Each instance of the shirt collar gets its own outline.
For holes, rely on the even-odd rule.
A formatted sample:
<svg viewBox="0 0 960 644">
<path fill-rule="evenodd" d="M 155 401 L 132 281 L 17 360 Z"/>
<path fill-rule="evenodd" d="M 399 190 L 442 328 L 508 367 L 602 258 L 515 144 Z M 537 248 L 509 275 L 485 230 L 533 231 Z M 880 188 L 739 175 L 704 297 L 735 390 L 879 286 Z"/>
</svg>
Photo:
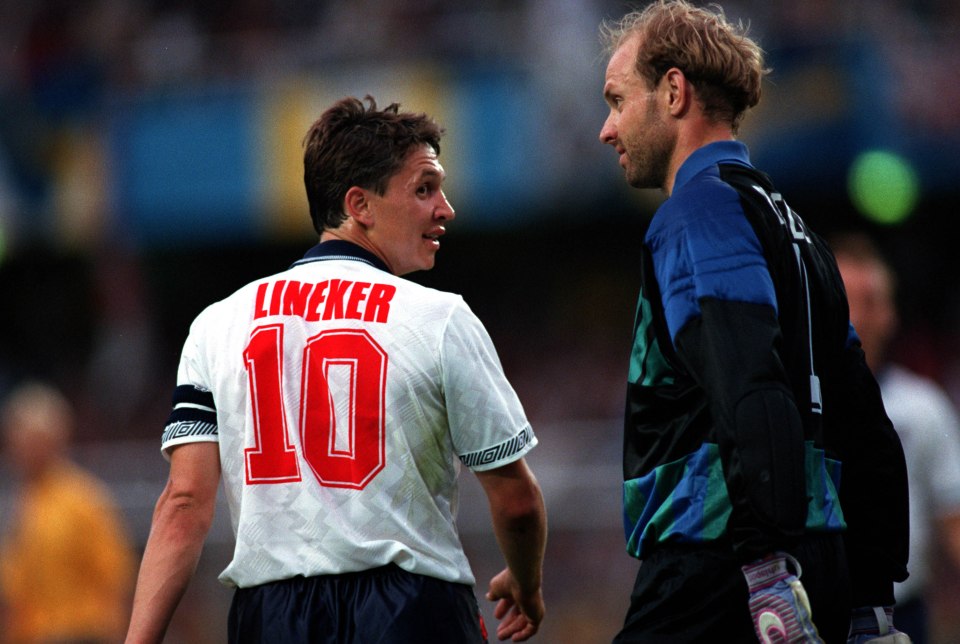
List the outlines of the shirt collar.
<svg viewBox="0 0 960 644">
<path fill-rule="evenodd" d="M 696 150 L 686 159 L 677 172 L 673 188 L 674 192 L 688 182 L 695 176 L 707 168 L 722 162 L 735 162 L 751 167 L 748 149 L 746 145 L 739 141 L 725 140 L 710 143 Z"/>
<path fill-rule="evenodd" d="M 371 252 L 351 242 L 336 239 L 319 243 L 306 252 L 303 258 L 295 262 L 291 267 L 316 261 L 339 260 L 360 261 L 385 272 L 390 272 L 385 262 Z"/>
</svg>

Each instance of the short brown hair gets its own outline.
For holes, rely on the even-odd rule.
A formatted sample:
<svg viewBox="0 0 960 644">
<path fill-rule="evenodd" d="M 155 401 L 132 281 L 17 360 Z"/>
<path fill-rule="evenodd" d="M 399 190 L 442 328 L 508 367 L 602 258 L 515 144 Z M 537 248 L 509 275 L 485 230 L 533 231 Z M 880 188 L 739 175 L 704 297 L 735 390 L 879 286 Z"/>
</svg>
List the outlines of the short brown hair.
<svg viewBox="0 0 960 644">
<path fill-rule="evenodd" d="M 366 95 L 367 107 L 355 97 L 344 97 L 326 110 L 310 128 L 304 138 L 304 179 L 312 222 L 317 233 L 338 227 L 346 218 L 343 208 L 344 197 L 351 187 L 356 186 L 384 195 L 391 176 L 397 172 L 411 149 L 426 144 L 439 154 L 439 142 L 445 130 L 425 114 L 400 112 L 398 102 L 378 111 L 374 97 Z"/>
<path fill-rule="evenodd" d="M 704 113 L 711 119 L 729 122 L 735 133 L 746 110 L 759 103 L 763 76 L 770 71 L 764 68 L 763 53 L 759 46 L 746 35 L 747 28 L 728 22 L 720 6 L 712 5 L 712 10 L 696 7 L 683 0 L 659 0 L 643 9 L 631 12 L 616 21 L 606 21 L 601 27 L 601 34 L 608 53 L 612 53 L 634 34 L 639 35 L 642 41 L 635 67 L 638 74 L 654 87 L 668 70 L 675 67 L 681 70 L 694 87 Z"/>
</svg>

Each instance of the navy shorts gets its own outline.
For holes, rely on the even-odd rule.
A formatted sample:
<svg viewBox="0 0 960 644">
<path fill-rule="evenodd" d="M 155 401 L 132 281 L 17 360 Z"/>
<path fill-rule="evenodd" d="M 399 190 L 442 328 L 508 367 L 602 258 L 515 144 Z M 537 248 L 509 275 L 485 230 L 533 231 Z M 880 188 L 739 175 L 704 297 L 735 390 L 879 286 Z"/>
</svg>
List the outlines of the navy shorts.
<svg viewBox="0 0 960 644">
<path fill-rule="evenodd" d="M 740 567 L 728 543 L 696 546 L 663 546 L 656 548 L 640 566 L 623 628 L 614 640 L 615 644 L 683 644 L 722 642 L 726 644 L 757 643 L 748 605 L 748 589 Z M 846 643 L 850 613 L 850 584 L 842 538 L 838 535 L 823 535 L 807 538 L 790 550 L 802 566 L 802 582 L 810 600 L 813 621 L 826 644 Z"/>
<path fill-rule="evenodd" d="M 231 644 L 407 644 L 413 642 L 442 642 L 487 643 L 487 636 L 472 587 L 407 572 L 394 565 L 383 567 L 361 572 L 311 577 L 298 577 L 236 590 L 229 613 L 228 640 Z"/>
</svg>

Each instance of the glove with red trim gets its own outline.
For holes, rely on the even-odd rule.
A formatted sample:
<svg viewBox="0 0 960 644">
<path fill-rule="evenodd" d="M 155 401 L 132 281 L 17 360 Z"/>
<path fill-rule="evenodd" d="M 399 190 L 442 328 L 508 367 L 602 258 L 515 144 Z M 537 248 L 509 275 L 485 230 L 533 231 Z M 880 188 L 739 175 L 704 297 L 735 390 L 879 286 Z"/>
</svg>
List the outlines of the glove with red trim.
<svg viewBox="0 0 960 644">
<path fill-rule="evenodd" d="M 760 642 L 764 644 L 823 643 L 812 620 L 808 598 L 799 578 L 801 573 L 799 563 L 792 557 L 784 553 L 777 553 L 742 567 L 750 591 L 749 604 L 755 630 Z M 796 569 L 796 574 L 790 573 L 787 560 Z"/>
</svg>

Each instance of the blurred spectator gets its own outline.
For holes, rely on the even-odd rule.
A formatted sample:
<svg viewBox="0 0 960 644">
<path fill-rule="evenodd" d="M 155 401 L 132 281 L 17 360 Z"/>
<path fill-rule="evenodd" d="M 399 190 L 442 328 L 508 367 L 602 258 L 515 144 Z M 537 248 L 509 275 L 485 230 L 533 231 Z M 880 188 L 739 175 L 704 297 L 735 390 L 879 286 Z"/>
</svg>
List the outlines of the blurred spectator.
<svg viewBox="0 0 960 644">
<path fill-rule="evenodd" d="M 861 340 L 869 365 L 878 378 L 887 412 L 900 436 L 908 465 L 911 534 L 910 539 L 910 578 L 895 587 L 897 625 L 918 644 L 928 641 L 930 632 L 927 601 L 936 553 L 943 551 L 949 555 L 949 562 L 960 570 L 960 420 L 948 397 L 938 384 L 890 360 L 888 351 L 896 330 L 898 317 L 895 305 L 895 277 L 891 268 L 868 237 L 853 234 L 835 238 L 831 243 L 846 287 L 850 308 L 850 318 Z"/>
<path fill-rule="evenodd" d="M 151 403 L 160 398 L 166 403 L 165 397 L 158 397 L 157 368 L 154 349 L 156 341 L 153 325 L 154 316 L 148 301 L 148 290 L 139 257 L 134 253 L 118 249 L 116 243 L 112 252 L 103 252 L 93 258 L 93 296 L 96 314 L 92 350 L 86 369 L 87 400 L 92 404 L 97 426 L 90 433 L 100 438 L 115 439 L 130 436 L 131 426 L 138 425 Z"/>
<path fill-rule="evenodd" d="M 134 570 L 133 555 L 122 521 L 103 483 L 71 462 L 66 454 L 73 423 L 73 409 L 61 394 L 47 385 L 29 382 L 12 392 L 0 411 L 0 421 L 7 455 L 21 478 L 11 517 L 3 518 L 3 538 L 0 549 L 0 641 L 10 644 L 70 643 L 101 644 L 120 641 L 125 628 Z"/>
</svg>

